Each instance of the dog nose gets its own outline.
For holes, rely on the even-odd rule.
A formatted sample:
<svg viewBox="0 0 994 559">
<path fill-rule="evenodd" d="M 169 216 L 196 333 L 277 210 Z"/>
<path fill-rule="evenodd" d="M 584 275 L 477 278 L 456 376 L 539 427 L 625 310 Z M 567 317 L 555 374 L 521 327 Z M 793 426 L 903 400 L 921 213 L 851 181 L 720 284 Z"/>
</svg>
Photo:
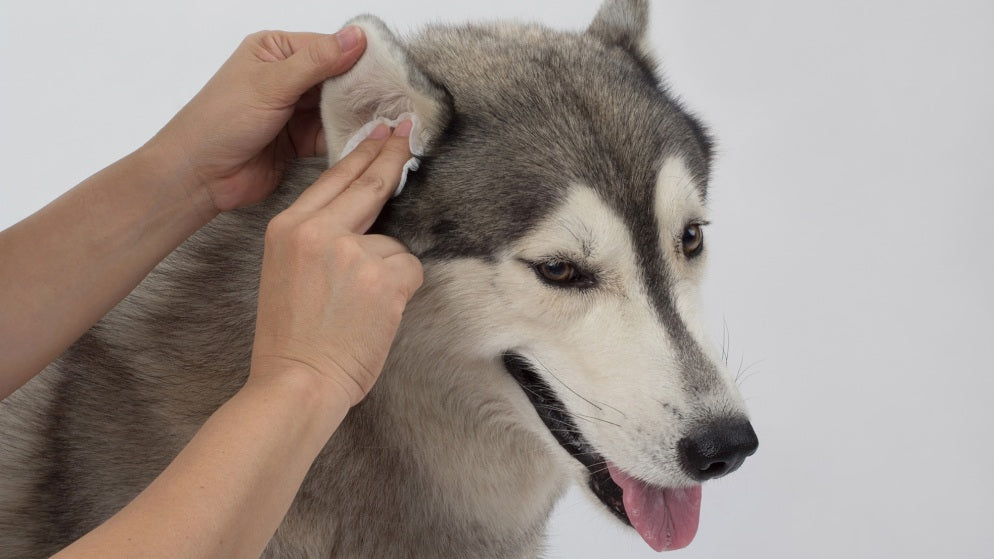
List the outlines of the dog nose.
<svg viewBox="0 0 994 559">
<path fill-rule="evenodd" d="M 683 468 L 688 475 L 698 481 L 703 481 L 720 477 L 730 473 L 739 468 L 747 457 L 755 453 L 758 447 L 758 438 L 750 423 L 743 419 L 722 419 L 710 423 L 697 429 L 679 441 L 678 446 Z"/>
</svg>

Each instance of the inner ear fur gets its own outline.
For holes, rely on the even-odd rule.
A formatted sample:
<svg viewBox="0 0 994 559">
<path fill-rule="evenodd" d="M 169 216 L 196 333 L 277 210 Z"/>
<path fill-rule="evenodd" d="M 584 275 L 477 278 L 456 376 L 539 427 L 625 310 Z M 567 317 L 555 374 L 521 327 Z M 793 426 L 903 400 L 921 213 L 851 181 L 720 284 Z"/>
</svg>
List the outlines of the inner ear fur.
<svg viewBox="0 0 994 559">
<path fill-rule="evenodd" d="M 345 74 L 326 80 L 322 88 L 321 114 L 327 140 L 329 159 L 332 164 L 338 160 L 348 140 L 365 124 L 379 117 L 394 119 L 405 113 L 414 113 L 417 117 L 417 125 L 412 133 L 420 135 L 426 146 L 430 146 L 431 140 L 443 129 L 449 113 L 446 93 L 432 82 L 411 60 L 404 46 L 379 18 L 365 14 L 348 22 L 363 29 L 366 39 L 366 50 L 357 63 Z"/>
</svg>

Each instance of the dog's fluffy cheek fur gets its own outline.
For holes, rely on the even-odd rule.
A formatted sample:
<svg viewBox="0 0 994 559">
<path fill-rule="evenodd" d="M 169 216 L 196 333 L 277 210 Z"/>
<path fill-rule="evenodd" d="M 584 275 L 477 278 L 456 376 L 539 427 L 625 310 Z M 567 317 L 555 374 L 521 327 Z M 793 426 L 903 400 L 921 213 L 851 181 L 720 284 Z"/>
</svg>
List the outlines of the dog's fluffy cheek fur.
<svg viewBox="0 0 994 559">
<path fill-rule="evenodd" d="M 551 386 L 574 415 L 591 419 L 579 422 L 581 431 L 606 457 L 665 486 L 685 484 L 672 449 L 682 430 L 679 410 L 686 408 L 675 353 L 640 283 L 634 251 L 617 249 L 632 246 L 632 240 L 623 224 L 591 189 L 578 184 L 558 212 L 516 244 L 496 264 L 470 258 L 431 266 L 432 284 L 446 293 L 438 299 L 453 303 L 450 312 L 437 314 L 454 319 L 449 328 L 466 343 L 465 351 L 485 360 L 512 349 L 537 363 Z M 585 255 L 585 264 L 602 271 L 598 286 L 584 292 L 547 285 L 538 278 L 530 264 L 560 253 L 565 250 Z M 554 446 L 545 426 L 536 418 L 527 428 Z M 508 397 L 523 406 L 525 401 L 516 385 L 509 384 Z M 517 417 L 532 417 L 535 413 L 524 413 Z"/>
</svg>

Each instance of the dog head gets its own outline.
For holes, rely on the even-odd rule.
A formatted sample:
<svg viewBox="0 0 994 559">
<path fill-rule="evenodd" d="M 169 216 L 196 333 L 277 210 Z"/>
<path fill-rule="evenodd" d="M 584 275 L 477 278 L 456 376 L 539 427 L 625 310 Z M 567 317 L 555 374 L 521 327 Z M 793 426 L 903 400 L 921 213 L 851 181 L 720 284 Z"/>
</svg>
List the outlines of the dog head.
<svg viewBox="0 0 994 559">
<path fill-rule="evenodd" d="M 711 146 L 703 127 L 668 95 L 660 83 L 646 39 L 648 3 L 644 0 L 608 0 L 585 33 L 559 33 L 539 26 L 505 25 L 432 28 L 406 45 L 399 42 L 376 18 L 355 20 L 366 30 L 369 50 L 350 73 L 326 83 L 323 105 L 330 154 L 338 154 L 353 132 L 374 117 L 415 112 L 428 150 L 405 192 L 386 208 L 382 221 L 387 233 L 402 239 L 425 261 L 427 283 L 443 293 L 462 351 L 498 361 L 520 388 L 513 397 L 531 404 L 522 420 L 543 436 L 597 498 L 657 550 L 687 546 L 697 529 L 701 482 L 734 471 L 758 446 L 736 386 L 707 344 L 697 307 L 698 290 L 708 253 L 704 231 Z"/>
</svg>

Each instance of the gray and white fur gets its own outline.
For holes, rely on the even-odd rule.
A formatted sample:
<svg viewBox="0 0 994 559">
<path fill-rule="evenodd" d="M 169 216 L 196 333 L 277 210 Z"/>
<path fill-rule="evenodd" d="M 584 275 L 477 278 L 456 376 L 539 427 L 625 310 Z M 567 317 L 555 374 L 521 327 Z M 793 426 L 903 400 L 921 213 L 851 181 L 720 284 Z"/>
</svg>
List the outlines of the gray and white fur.
<svg viewBox="0 0 994 559">
<path fill-rule="evenodd" d="M 683 488 L 734 469 L 755 446 L 741 451 L 712 475 L 687 463 L 687 441 L 741 442 L 751 433 L 739 392 L 706 340 L 695 305 L 707 248 L 690 258 L 685 252 L 687 226 L 705 222 L 710 144 L 703 127 L 662 88 L 646 38 L 647 0 L 608 0 L 587 31 L 577 33 L 519 24 L 434 26 L 403 43 L 374 17 L 360 17 L 370 48 L 354 71 L 325 85 L 323 109 L 332 156 L 356 130 L 371 118 L 415 111 L 423 124 L 428 151 L 401 196 L 391 202 L 374 228 L 404 241 L 425 263 L 425 283 L 408 308 L 380 380 L 366 399 L 353 409 L 316 461 L 264 557 L 436 557 L 512 558 L 540 556 L 547 519 L 569 483 L 579 483 L 624 523 L 617 495 L 598 495 L 593 488 L 607 461 L 651 485 Z M 0 405 L 0 557 L 46 557 L 90 530 L 127 503 L 165 467 L 212 412 L 242 386 L 249 366 L 264 232 L 268 222 L 317 177 L 327 161 L 299 161 L 274 195 L 262 204 L 218 217 L 164 260 L 137 289 L 27 386 Z M 551 284 L 542 272 L 567 263 L 583 277 L 572 283 Z"/>
</svg>

